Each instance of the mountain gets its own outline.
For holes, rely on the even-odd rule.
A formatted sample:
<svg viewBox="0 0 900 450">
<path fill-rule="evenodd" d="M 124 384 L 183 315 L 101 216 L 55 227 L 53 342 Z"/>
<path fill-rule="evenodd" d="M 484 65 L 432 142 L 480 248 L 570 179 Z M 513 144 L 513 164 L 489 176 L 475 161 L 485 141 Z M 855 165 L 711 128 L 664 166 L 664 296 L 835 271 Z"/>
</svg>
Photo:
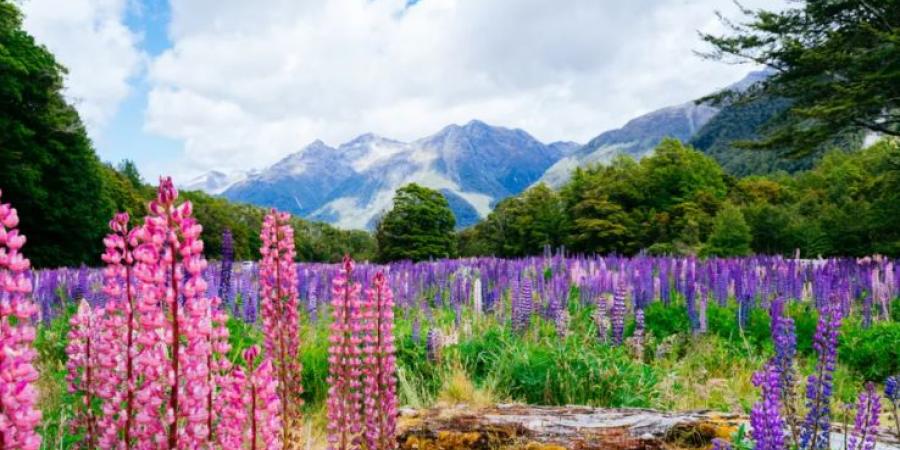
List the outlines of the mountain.
<svg viewBox="0 0 900 450">
<path fill-rule="evenodd" d="M 184 190 L 197 190 L 206 192 L 213 195 L 220 194 L 237 182 L 246 177 L 247 173 L 238 173 L 231 175 L 226 174 L 219 171 L 213 170 L 196 177 L 189 181 L 184 185 Z"/>
<path fill-rule="evenodd" d="M 735 176 L 762 175 L 780 171 L 791 173 L 812 168 L 815 164 L 826 152 L 834 149 L 848 151 L 864 147 L 865 134 L 857 131 L 842 133 L 831 139 L 810 154 L 799 158 L 791 157 L 778 149 L 770 150 L 754 150 L 740 147 L 736 144 L 740 141 L 752 141 L 760 138 L 763 127 L 771 120 L 775 119 L 789 107 L 790 101 L 780 98 L 762 97 L 753 101 L 728 104 L 687 142 L 696 149 L 703 152 L 717 161 L 726 173 Z"/>
<path fill-rule="evenodd" d="M 335 148 L 317 141 L 290 155 L 268 168 L 229 187 L 222 193 L 227 199 L 278 208 L 314 220 L 321 220 L 346 228 L 372 228 L 379 214 L 389 208 L 396 189 L 405 184 L 413 182 L 439 190 L 447 197 L 460 227 L 468 226 L 487 215 L 494 204 L 502 198 L 519 193 L 540 178 L 553 163 L 580 146 L 567 142 L 543 144 L 522 130 L 492 126 L 480 121 L 474 120 L 464 125 L 451 125 L 430 136 L 410 142 L 398 141 L 367 133 Z"/>
<path fill-rule="evenodd" d="M 278 208 L 309 219 L 327 222 L 343 228 L 371 229 L 381 213 L 390 207 L 395 190 L 405 184 L 414 182 L 441 191 L 448 200 L 460 227 L 471 225 L 488 214 L 493 206 L 503 198 L 517 194 L 540 181 L 557 187 L 565 182 L 574 167 L 607 162 L 622 154 L 638 158 L 646 156 L 667 136 L 692 143 L 724 164 L 736 156 L 731 141 L 748 135 L 781 106 L 775 103 L 748 110 L 724 101 L 716 106 L 703 100 L 666 107 L 632 119 L 620 128 L 603 132 L 584 145 L 563 141 L 544 144 L 522 130 L 492 126 L 477 120 L 461 125 L 450 125 L 430 136 L 408 142 L 390 139 L 369 133 L 334 147 L 317 140 L 260 172 L 240 177 L 239 182 L 220 173 L 211 173 L 199 178 L 193 186 L 222 195 L 231 200 Z M 751 73 L 726 89 L 742 91 L 770 75 L 765 70 Z"/>
<path fill-rule="evenodd" d="M 623 154 L 639 159 L 649 154 L 667 136 L 687 142 L 709 122 L 718 116 L 720 109 L 709 102 L 690 102 L 663 108 L 630 120 L 621 128 L 604 132 L 592 139 L 586 144 L 557 161 L 538 181 L 558 188 L 567 180 L 575 167 L 612 161 L 615 157 Z M 725 90 L 743 91 L 768 77 L 769 73 L 764 70 L 751 72 L 741 80 L 729 86 Z"/>
</svg>

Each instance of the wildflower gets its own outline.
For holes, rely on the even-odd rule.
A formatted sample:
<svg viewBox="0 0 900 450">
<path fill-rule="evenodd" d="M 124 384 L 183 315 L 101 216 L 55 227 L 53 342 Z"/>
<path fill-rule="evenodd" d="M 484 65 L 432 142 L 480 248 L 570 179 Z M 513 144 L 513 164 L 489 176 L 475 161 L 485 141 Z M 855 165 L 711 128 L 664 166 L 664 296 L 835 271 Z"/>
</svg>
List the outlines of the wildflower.
<svg viewBox="0 0 900 450">
<path fill-rule="evenodd" d="M 858 400 L 854 426 L 849 438 L 849 450 L 872 450 L 875 446 L 875 437 L 878 431 L 880 407 L 880 398 L 873 383 L 870 382 L 866 384 L 864 391 L 860 393 Z"/>
<path fill-rule="evenodd" d="M 9 205 L 0 203 L 0 297 L 3 301 L 0 310 L 0 354 L 4 355 L 0 369 L 0 392 L 3 400 L 0 404 L 0 438 L 4 447 L 28 450 L 37 450 L 41 444 L 41 438 L 35 431 L 41 419 L 41 412 L 36 409 L 37 393 L 34 387 L 38 374 L 32 363 L 36 355 L 33 346 L 35 331 L 30 319 L 39 311 L 28 297 L 32 290 L 32 285 L 26 274 L 31 262 L 20 252 L 27 239 L 17 231 L 18 217 L 16 210 Z"/>
<path fill-rule="evenodd" d="M 271 358 L 279 381 L 278 386 L 282 409 L 281 417 L 285 425 L 281 440 L 287 449 L 299 442 L 299 436 L 289 435 L 300 428 L 300 412 L 302 388 L 300 377 L 301 369 L 299 358 L 299 310 L 297 280 L 297 273 L 294 261 L 295 254 L 293 229 L 289 223 L 289 215 L 272 210 L 266 216 L 263 222 L 260 236 L 263 244 L 261 250 L 262 260 L 259 266 L 259 277 L 262 295 L 262 314 L 266 354 Z"/>
</svg>

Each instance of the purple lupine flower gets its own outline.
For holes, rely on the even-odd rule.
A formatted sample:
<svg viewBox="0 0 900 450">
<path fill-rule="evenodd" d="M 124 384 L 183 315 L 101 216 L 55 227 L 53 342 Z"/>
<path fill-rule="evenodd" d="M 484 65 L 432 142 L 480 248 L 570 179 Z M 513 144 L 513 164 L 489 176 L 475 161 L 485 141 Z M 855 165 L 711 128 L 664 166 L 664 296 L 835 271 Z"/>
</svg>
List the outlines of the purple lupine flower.
<svg viewBox="0 0 900 450">
<path fill-rule="evenodd" d="M 872 450 L 875 446 L 875 437 L 878 431 L 880 407 L 880 398 L 873 383 L 867 383 L 864 391 L 860 393 L 857 405 L 857 411 L 854 426 L 849 438 L 849 450 Z"/>
<path fill-rule="evenodd" d="M 637 349 L 639 355 L 643 355 L 644 344 L 645 324 L 645 316 L 643 308 L 638 308 L 634 310 L 635 318 L 635 325 L 634 336 L 633 334 L 635 348 Z"/>
<path fill-rule="evenodd" d="M 610 312 L 612 328 L 612 343 L 617 346 L 622 345 L 624 338 L 624 329 L 626 306 L 625 304 L 627 292 L 627 287 L 624 278 L 620 277 L 616 284 L 612 307 Z"/>
<path fill-rule="evenodd" d="M 714 438 L 712 441 L 712 450 L 732 450 L 732 445 L 728 442 L 722 439 L 718 438 Z"/>
<path fill-rule="evenodd" d="M 414 344 L 418 345 L 421 341 L 421 325 L 418 313 L 414 317 L 412 324 L 411 337 Z"/>
<path fill-rule="evenodd" d="M 441 357 L 442 339 L 440 331 L 435 328 L 431 328 L 428 333 L 426 339 L 426 352 L 429 360 L 436 363 L 440 361 Z"/>
<path fill-rule="evenodd" d="M 888 400 L 889 404 L 893 411 L 894 420 L 896 427 L 896 432 L 899 439 L 900 437 L 900 375 L 893 375 L 895 376 L 888 377 L 885 383 L 885 396 Z"/>
<path fill-rule="evenodd" d="M 529 325 L 533 309 L 533 281 L 526 275 L 520 280 L 518 293 L 513 293 L 512 312 L 512 316 L 513 328 L 519 331 L 526 329 Z"/>
<path fill-rule="evenodd" d="M 785 299 L 779 296 L 770 304 L 771 328 L 771 334 L 775 349 L 775 354 L 772 359 L 772 363 L 779 376 L 779 389 L 781 393 L 781 400 L 786 403 L 790 402 L 791 393 L 793 389 L 794 375 L 794 360 L 796 353 L 796 338 L 794 320 L 785 314 Z"/>
<path fill-rule="evenodd" d="M 221 249 L 222 257 L 220 271 L 218 290 L 218 295 L 226 307 L 230 307 L 233 301 L 231 281 L 232 275 L 232 269 L 234 258 L 233 237 L 230 229 L 226 228 L 223 232 L 222 239 L 222 245 Z"/>
<path fill-rule="evenodd" d="M 832 396 L 833 373 L 836 365 L 838 338 L 841 321 L 840 306 L 838 302 L 833 301 L 824 305 L 819 317 L 813 345 L 818 355 L 815 373 L 809 376 L 806 395 L 806 404 L 808 412 L 804 422 L 800 437 L 800 448 L 815 450 L 830 448 L 830 400 Z"/>
<path fill-rule="evenodd" d="M 752 409 L 750 419 L 752 436 L 755 441 L 754 450 L 785 450 L 785 422 L 781 415 L 781 402 L 780 397 L 779 374 L 776 368 L 770 364 L 763 369 L 753 375 L 753 384 L 761 390 L 761 400 L 755 403 Z"/>
</svg>

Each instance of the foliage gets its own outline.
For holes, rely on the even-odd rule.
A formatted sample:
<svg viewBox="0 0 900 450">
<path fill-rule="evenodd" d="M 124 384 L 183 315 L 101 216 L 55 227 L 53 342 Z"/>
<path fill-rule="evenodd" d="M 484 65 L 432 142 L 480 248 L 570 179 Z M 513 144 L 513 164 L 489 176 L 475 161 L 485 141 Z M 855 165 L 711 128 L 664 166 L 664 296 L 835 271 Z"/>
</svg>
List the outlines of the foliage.
<svg viewBox="0 0 900 450">
<path fill-rule="evenodd" d="M 732 205 L 727 205 L 717 213 L 713 221 L 713 229 L 703 249 L 703 254 L 727 257 L 734 256 L 747 256 L 751 250 L 750 246 L 752 238 L 751 231 L 740 209 Z"/>
<path fill-rule="evenodd" d="M 432 258 L 447 258 L 456 255 L 456 238 L 453 232 L 455 225 L 455 219 L 446 199 L 440 192 L 412 183 L 397 190 L 393 203 L 393 208 L 378 221 L 375 236 L 377 242 L 378 260 L 383 261 L 405 260 L 420 261 Z"/>
<path fill-rule="evenodd" d="M 745 102 L 766 97 L 787 98 L 792 102 L 785 111 L 769 120 L 769 130 L 757 146 L 788 148 L 792 154 L 808 155 L 825 142 L 846 130 L 863 129 L 900 137 L 900 68 L 896 65 L 900 58 L 900 48 L 896 44 L 900 36 L 900 2 L 893 0 L 873 2 L 867 0 L 819 1 L 805 0 L 780 12 L 742 8 L 744 18 L 740 23 L 721 18 L 732 34 L 724 36 L 703 34 L 703 38 L 713 49 L 705 55 L 711 59 L 766 64 L 775 72 L 769 79 L 737 96 Z"/>
<path fill-rule="evenodd" d="M 558 196 L 540 186 L 502 201 L 487 219 L 460 233 L 462 255 L 518 256 L 539 254 L 545 245 L 563 245 L 578 252 L 633 254 L 645 249 L 652 254 L 673 254 L 744 255 L 749 253 L 793 255 L 798 248 L 803 256 L 861 256 L 873 254 L 900 255 L 900 140 L 884 139 L 868 148 L 850 153 L 835 150 L 824 155 L 812 169 L 792 175 L 781 173 L 735 179 L 728 176 L 708 157 L 673 140 L 663 142 L 654 154 L 637 162 L 627 157 L 616 158 L 610 165 L 576 169 L 570 181 L 560 189 Z M 563 210 L 551 221 L 542 212 L 559 210 Z"/>
<path fill-rule="evenodd" d="M 567 231 L 564 206 L 558 193 L 541 183 L 527 190 L 519 196 L 510 197 L 500 202 L 484 221 L 471 231 L 460 234 L 460 254 L 465 255 L 488 254 L 505 257 L 514 257 L 540 253 L 545 247 L 556 248 L 564 244 Z"/>
</svg>

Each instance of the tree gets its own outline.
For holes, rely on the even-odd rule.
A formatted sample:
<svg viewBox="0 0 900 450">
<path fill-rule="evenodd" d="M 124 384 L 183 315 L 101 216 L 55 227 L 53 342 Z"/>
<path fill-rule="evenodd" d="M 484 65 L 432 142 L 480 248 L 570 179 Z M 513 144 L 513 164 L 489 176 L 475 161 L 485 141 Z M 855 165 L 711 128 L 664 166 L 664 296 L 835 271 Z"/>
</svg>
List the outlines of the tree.
<svg viewBox="0 0 900 450">
<path fill-rule="evenodd" d="M 702 34 L 702 39 L 712 46 L 712 50 L 703 55 L 709 59 L 764 64 L 773 70 L 773 76 L 741 93 L 727 93 L 718 99 L 731 98 L 746 102 L 767 98 L 782 98 L 791 100 L 787 109 L 770 120 L 764 137 L 750 146 L 788 149 L 796 156 L 808 155 L 839 134 L 856 129 L 861 129 L 900 137 L 900 39 L 900 0 L 844 0 L 826 1 L 804 0 L 798 6 L 779 12 L 741 8 L 746 21 L 740 24 L 719 16 L 732 33 L 725 36 Z"/>
<path fill-rule="evenodd" d="M 704 248 L 703 253 L 707 255 L 726 256 L 745 256 L 750 254 L 752 236 L 751 231 L 740 209 L 732 205 L 726 205 L 715 217 L 712 231 Z"/>
<path fill-rule="evenodd" d="M 446 198 L 439 192 L 413 183 L 402 187 L 395 194 L 393 208 L 382 217 L 376 226 L 376 235 L 378 258 L 382 261 L 408 260 L 419 261 L 431 258 L 446 258 L 456 256 L 456 239 L 454 234 L 455 218 Z"/>
<path fill-rule="evenodd" d="M 7 0 L 0 0 L 0 186 L 5 198 L 16 205 L 21 219 L 21 229 L 29 238 L 29 255 L 35 266 L 60 265 L 77 265 L 84 262 L 98 261 L 106 225 L 116 206 L 105 190 L 102 164 L 94 153 L 84 128 L 75 109 L 66 102 L 62 94 L 64 70 L 47 49 L 37 44 L 22 28 L 20 11 Z"/>
</svg>

